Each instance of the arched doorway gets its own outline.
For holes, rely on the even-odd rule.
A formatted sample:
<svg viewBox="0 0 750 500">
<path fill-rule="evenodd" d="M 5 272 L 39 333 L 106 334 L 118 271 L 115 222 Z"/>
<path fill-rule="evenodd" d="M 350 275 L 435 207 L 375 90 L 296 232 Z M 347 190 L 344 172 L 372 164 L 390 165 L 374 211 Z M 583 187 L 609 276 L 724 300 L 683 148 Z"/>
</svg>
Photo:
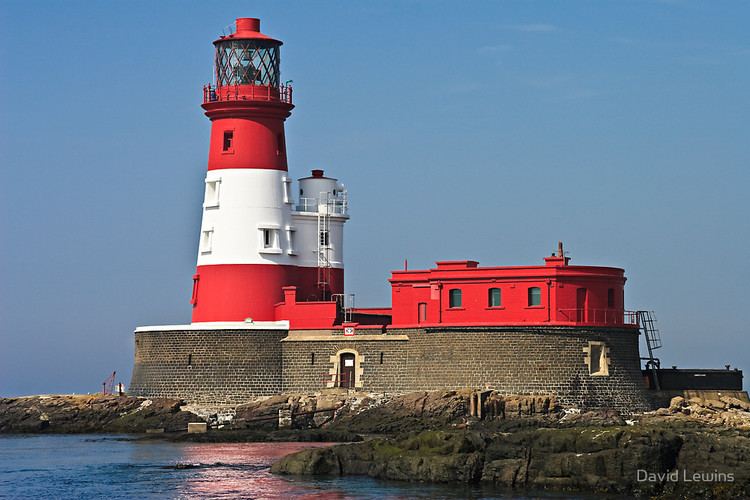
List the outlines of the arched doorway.
<svg viewBox="0 0 750 500">
<path fill-rule="evenodd" d="M 351 389 L 355 387 L 355 354 L 345 352 L 340 355 L 339 366 L 339 387 L 344 388 Z"/>
</svg>

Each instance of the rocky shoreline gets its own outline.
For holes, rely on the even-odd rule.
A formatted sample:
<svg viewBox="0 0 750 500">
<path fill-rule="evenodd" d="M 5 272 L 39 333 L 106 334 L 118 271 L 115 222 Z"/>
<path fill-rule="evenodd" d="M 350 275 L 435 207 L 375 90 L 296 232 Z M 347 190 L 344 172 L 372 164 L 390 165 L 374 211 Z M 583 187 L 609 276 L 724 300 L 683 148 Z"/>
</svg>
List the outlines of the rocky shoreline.
<svg viewBox="0 0 750 500">
<path fill-rule="evenodd" d="M 196 415 L 182 410 L 185 405 L 184 401 L 167 399 L 147 399 L 124 396 L 104 395 L 43 395 L 12 398 L 0 398 L 0 434 L 19 433 L 122 433 L 175 432 L 184 431 L 187 427 L 188 422 L 202 421 Z"/>
<path fill-rule="evenodd" d="M 177 400 L 144 399 L 125 396 L 40 396 L 0 399 L 0 433 L 129 433 L 140 439 L 201 442 L 316 441 L 348 443 L 324 448 L 310 449 L 288 456 L 273 465 L 272 471 L 279 474 L 338 475 L 365 475 L 382 479 L 486 484 L 512 490 L 547 490 L 607 493 L 641 497 L 750 498 L 750 402 L 719 395 L 716 399 L 674 398 L 669 407 L 645 414 L 624 416 L 612 411 L 583 412 L 561 408 L 551 396 L 504 396 L 487 391 L 422 392 L 396 396 L 331 391 L 312 395 L 297 394 L 264 398 L 227 410 L 196 407 Z M 209 430 L 204 433 L 186 433 L 189 422 L 207 422 Z"/>
<path fill-rule="evenodd" d="M 480 401 L 477 392 L 412 393 L 338 416 L 328 427 L 382 435 L 362 442 L 302 451 L 284 458 L 272 466 L 273 473 L 303 475 L 363 475 L 390 480 L 487 484 L 511 490 L 545 490 L 602 493 L 649 498 L 750 498 L 750 403 L 733 397 L 717 395 L 715 399 L 673 397 L 669 407 L 643 414 L 623 416 L 613 411 L 582 412 L 558 407 L 552 397 L 502 396 L 488 391 Z"/>
</svg>

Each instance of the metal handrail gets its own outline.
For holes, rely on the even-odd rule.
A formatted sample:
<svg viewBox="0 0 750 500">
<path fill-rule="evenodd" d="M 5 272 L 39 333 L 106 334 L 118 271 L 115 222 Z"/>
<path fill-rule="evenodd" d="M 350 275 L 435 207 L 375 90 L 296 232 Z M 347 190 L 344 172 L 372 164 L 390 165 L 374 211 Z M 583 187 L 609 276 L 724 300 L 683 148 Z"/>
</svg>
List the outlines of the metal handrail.
<svg viewBox="0 0 750 500">
<path fill-rule="evenodd" d="M 340 293 L 342 294 L 332 294 L 331 299 L 336 302 L 341 313 L 343 317 L 343 322 L 352 322 L 353 310 L 355 306 L 355 294 L 352 293 L 348 294 Z"/>
<path fill-rule="evenodd" d="M 610 324 L 621 325 L 619 324 L 638 325 L 637 316 L 629 314 L 632 311 L 624 311 L 620 309 L 608 308 L 604 309 L 598 308 L 562 308 L 557 310 L 561 321 L 566 321 L 578 323 L 589 323 Z"/>
<path fill-rule="evenodd" d="M 317 198 L 312 198 L 300 197 L 295 211 L 318 213 L 321 206 L 327 206 L 328 215 L 347 215 L 348 205 L 346 197 L 338 198 L 332 198 L 327 202 L 322 202 Z"/>
<path fill-rule="evenodd" d="M 234 101 L 258 100 L 273 101 L 279 101 L 288 104 L 292 104 L 292 100 L 293 88 L 289 85 L 281 85 L 277 87 L 250 84 L 219 87 L 209 84 L 203 86 L 203 103 Z"/>
</svg>

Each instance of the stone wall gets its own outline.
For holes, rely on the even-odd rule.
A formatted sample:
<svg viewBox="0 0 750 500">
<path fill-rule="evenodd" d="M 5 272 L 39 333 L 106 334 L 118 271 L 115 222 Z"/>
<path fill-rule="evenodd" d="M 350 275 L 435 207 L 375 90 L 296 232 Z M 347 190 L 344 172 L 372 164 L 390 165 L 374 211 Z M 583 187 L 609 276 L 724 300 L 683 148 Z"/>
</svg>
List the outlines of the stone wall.
<svg viewBox="0 0 750 500">
<path fill-rule="evenodd" d="M 418 329 L 391 331 L 380 340 L 358 340 L 354 337 L 338 337 L 327 340 L 284 340 L 283 345 L 283 390 L 287 392 L 320 390 L 325 387 L 332 356 L 344 349 L 355 350 L 362 358 L 361 389 L 368 391 L 387 392 L 471 388 L 489 388 L 508 394 L 544 394 L 555 393 L 562 404 L 586 408 L 615 408 L 626 411 L 643 410 L 649 408 L 640 368 L 637 331 L 629 329 L 614 329 L 571 327 L 496 327 L 492 328 Z M 603 342 L 608 350 L 608 375 L 599 376 L 590 375 L 585 359 L 589 342 Z M 405 341 L 386 340 L 390 335 L 409 336 Z"/>
<path fill-rule="evenodd" d="M 626 411 L 644 410 L 650 408 L 640 369 L 637 331 L 623 328 L 545 327 L 484 327 L 470 328 L 414 329 L 391 331 L 387 334 L 359 334 L 349 338 L 335 332 L 293 333 L 287 337 L 287 331 L 144 331 L 136 333 L 135 365 L 129 393 L 140 396 L 182 398 L 191 402 L 233 404 L 259 396 L 290 392 L 315 392 L 332 386 L 337 370 L 336 360 L 342 351 L 357 352 L 357 388 L 366 392 L 403 393 L 412 391 L 472 388 L 488 388 L 507 394 L 555 394 L 560 404 L 586 408 L 614 408 Z M 591 375 L 586 359 L 589 342 L 601 342 L 607 347 L 608 375 Z"/>
<path fill-rule="evenodd" d="M 333 365 L 331 358 L 341 351 L 354 349 L 359 355 L 357 361 L 361 370 L 361 389 L 365 391 L 387 393 L 410 392 L 416 384 L 404 378 L 411 372 L 409 366 L 410 340 L 391 340 L 389 335 L 381 335 L 382 340 L 350 340 L 354 337 L 339 335 L 333 340 L 284 340 L 282 348 L 283 355 L 282 368 L 282 387 L 284 392 L 306 392 L 317 391 L 329 387 L 332 380 L 331 369 Z"/>
<path fill-rule="evenodd" d="M 135 396 L 177 398 L 196 403 L 223 404 L 240 403 L 257 396 L 277 394 L 281 392 L 281 340 L 288 335 L 286 331 L 235 330 L 192 330 L 188 331 L 141 331 L 135 333 L 135 364 L 128 393 Z"/>
</svg>

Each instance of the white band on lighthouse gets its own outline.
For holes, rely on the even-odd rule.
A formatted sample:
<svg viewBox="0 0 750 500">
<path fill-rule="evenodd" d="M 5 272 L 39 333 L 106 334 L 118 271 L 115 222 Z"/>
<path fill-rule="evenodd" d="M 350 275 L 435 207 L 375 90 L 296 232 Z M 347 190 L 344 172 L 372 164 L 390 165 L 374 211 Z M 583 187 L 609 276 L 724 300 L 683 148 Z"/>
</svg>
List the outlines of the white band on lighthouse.
<svg viewBox="0 0 750 500">
<path fill-rule="evenodd" d="M 201 247 L 198 252 L 197 266 L 229 264 L 273 264 L 312 267 L 318 266 L 319 240 L 319 218 L 321 207 L 317 200 L 321 193 L 316 193 L 316 202 L 312 204 L 297 202 L 290 198 L 289 180 L 286 172 L 273 169 L 222 169 L 208 171 L 201 231 L 210 234 L 210 248 Z M 343 226 L 348 217 L 344 210 L 332 209 L 326 214 L 328 219 L 327 255 L 331 268 L 343 268 Z"/>
</svg>

